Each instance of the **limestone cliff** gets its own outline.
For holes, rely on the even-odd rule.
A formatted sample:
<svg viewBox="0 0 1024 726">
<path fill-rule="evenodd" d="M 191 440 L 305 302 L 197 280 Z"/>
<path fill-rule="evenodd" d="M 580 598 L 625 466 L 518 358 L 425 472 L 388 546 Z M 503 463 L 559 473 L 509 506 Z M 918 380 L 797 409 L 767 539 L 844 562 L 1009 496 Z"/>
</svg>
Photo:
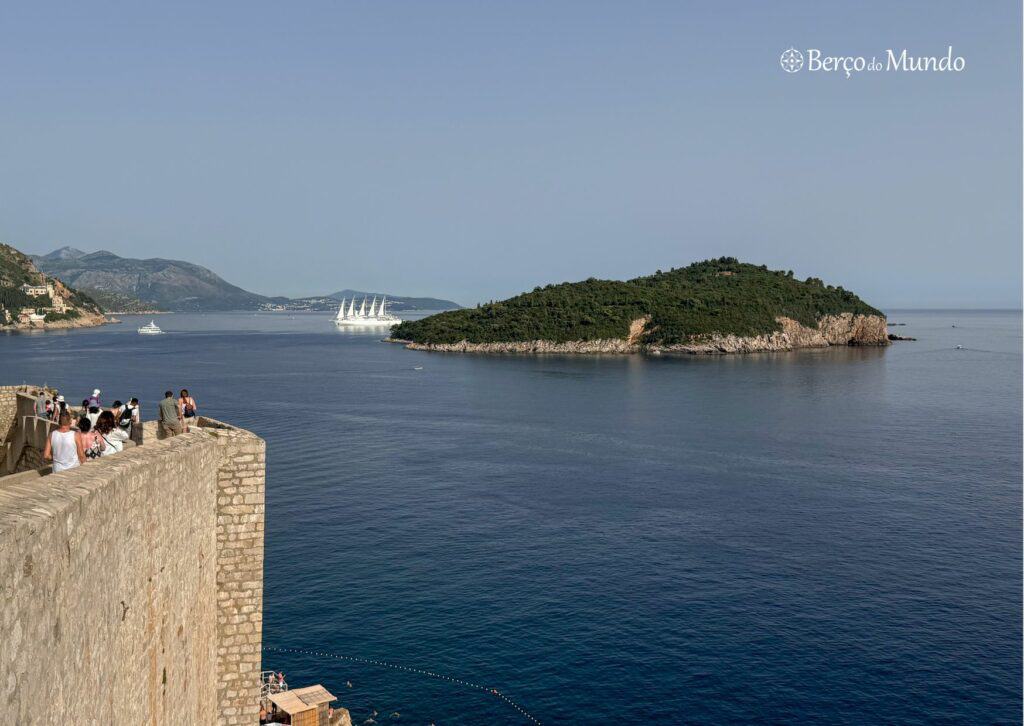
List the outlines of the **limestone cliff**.
<svg viewBox="0 0 1024 726">
<path fill-rule="evenodd" d="M 816 328 L 811 328 L 789 318 L 780 317 L 776 320 L 782 327 L 781 331 L 757 336 L 713 335 L 696 339 L 687 343 L 651 347 L 652 352 L 671 352 L 697 354 L 716 354 L 782 351 L 804 348 L 821 348 L 836 345 L 851 345 L 882 346 L 889 345 L 885 318 L 877 315 L 855 315 L 848 312 L 820 317 Z"/>
<path fill-rule="evenodd" d="M 635 353 L 640 351 L 640 346 L 631 344 L 621 339 L 603 339 L 588 341 L 556 342 L 540 340 L 518 342 L 472 343 L 465 341 L 454 343 L 419 343 L 397 339 L 389 339 L 389 342 L 404 343 L 408 349 L 448 352 L 473 353 L 531 353 L 540 354 L 547 353 L 560 354 Z"/>
<path fill-rule="evenodd" d="M 755 336 L 719 335 L 695 336 L 690 342 L 671 344 L 640 344 L 642 332 L 649 321 L 646 317 L 631 321 L 629 339 L 603 339 L 587 341 L 554 342 L 541 340 L 517 342 L 473 343 L 462 341 L 455 343 L 420 343 L 394 339 L 411 349 L 447 352 L 556 354 L 635 353 L 666 353 L 714 355 L 740 353 L 783 351 L 805 348 L 823 348 L 836 345 L 859 346 L 889 346 L 885 317 L 877 315 L 842 313 L 820 317 L 815 329 L 784 316 L 776 319 L 783 329 L 772 333 Z"/>
</svg>

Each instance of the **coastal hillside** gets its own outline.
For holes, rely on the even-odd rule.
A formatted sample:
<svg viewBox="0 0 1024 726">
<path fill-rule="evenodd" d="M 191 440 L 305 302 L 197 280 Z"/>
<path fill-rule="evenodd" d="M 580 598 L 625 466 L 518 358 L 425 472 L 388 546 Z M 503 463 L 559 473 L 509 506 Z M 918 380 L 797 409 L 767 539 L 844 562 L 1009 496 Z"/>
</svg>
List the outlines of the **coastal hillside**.
<svg viewBox="0 0 1024 726">
<path fill-rule="evenodd" d="M 360 301 L 365 296 L 369 301 L 376 296 L 379 300 L 386 295 L 389 309 L 394 312 L 413 311 L 425 311 L 454 310 L 463 308 L 457 303 L 449 300 L 427 297 L 410 297 L 377 292 L 369 292 L 346 289 L 331 294 L 331 298 L 338 300 L 355 298 Z"/>
<path fill-rule="evenodd" d="M 81 327 L 102 324 L 105 319 L 98 304 L 88 296 L 39 271 L 28 256 L 9 245 L 0 244 L 0 327 L 23 328 Z"/>
<path fill-rule="evenodd" d="M 113 314 L 119 313 L 128 314 L 145 314 L 165 312 L 165 308 L 153 303 L 146 303 L 134 297 L 116 292 L 94 289 L 88 289 L 87 293 L 100 307 L 103 311 Z"/>
<path fill-rule="evenodd" d="M 107 251 L 88 253 L 65 247 L 45 255 L 36 255 L 33 260 L 44 273 L 62 278 L 69 284 L 108 300 L 111 305 L 119 307 L 125 305 L 172 311 L 206 311 L 256 309 L 260 304 L 271 302 L 273 298 L 252 293 L 229 283 L 205 267 L 184 261 L 158 258 L 144 259 L 124 258 Z"/>
<path fill-rule="evenodd" d="M 250 292 L 228 282 L 207 268 L 190 262 L 160 258 L 142 259 L 121 257 L 106 250 L 89 253 L 67 245 L 44 255 L 35 255 L 30 259 L 45 273 L 59 277 L 96 300 L 104 309 L 130 313 L 162 311 L 177 312 L 202 312 L 244 310 L 335 311 L 342 297 L 381 297 L 384 293 L 367 293 L 345 289 L 331 295 L 296 298 L 262 295 Z M 390 309 L 396 312 L 420 310 L 444 310 L 461 308 L 458 304 L 448 300 L 432 298 L 419 298 L 387 294 Z"/>
<path fill-rule="evenodd" d="M 740 352 L 822 346 L 836 343 L 887 345 L 884 315 L 849 291 L 814 278 L 798 281 L 790 271 L 777 271 L 724 257 L 625 281 L 588 279 L 584 281 L 545 286 L 503 301 L 435 315 L 420 320 L 403 322 L 393 330 L 392 337 L 422 348 L 514 352 L 629 352 L 640 349 L 688 352 Z"/>
</svg>

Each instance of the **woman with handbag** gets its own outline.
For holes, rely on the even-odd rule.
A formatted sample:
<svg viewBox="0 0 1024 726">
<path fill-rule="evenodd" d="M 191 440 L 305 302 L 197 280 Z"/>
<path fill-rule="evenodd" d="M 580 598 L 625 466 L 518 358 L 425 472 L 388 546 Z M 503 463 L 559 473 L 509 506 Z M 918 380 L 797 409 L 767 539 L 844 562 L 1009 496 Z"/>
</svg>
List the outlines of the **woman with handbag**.
<svg viewBox="0 0 1024 726">
<path fill-rule="evenodd" d="M 78 421 L 78 431 L 77 438 L 81 449 L 84 453 L 85 460 L 94 460 L 99 458 L 103 453 L 106 448 L 106 443 L 103 438 L 97 430 L 93 429 L 92 424 L 88 417 L 84 416 Z"/>
<path fill-rule="evenodd" d="M 190 396 L 188 389 L 182 389 L 180 393 L 179 403 L 184 431 L 187 433 L 190 429 L 190 425 L 195 423 L 197 416 L 197 406 L 194 398 Z"/>
<path fill-rule="evenodd" d="M 101 453 L 101 456 L 108 456 L 123 451 L 124 447 L 124 442 L 130 439 L 129 433 L 118 426 L 113 413 L 109 411 L 104 411 L 99 416 L 95 429 L 103 439 L 105 446 Z"/>
</svg>

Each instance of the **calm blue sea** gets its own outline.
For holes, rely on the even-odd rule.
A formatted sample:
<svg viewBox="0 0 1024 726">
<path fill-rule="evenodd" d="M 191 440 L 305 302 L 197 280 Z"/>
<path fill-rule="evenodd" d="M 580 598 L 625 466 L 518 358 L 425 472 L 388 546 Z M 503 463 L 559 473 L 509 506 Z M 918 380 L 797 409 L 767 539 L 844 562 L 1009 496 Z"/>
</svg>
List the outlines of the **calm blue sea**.
<svg viewBox="0 0 1024 726">
<path fill-rule="evenodd" d="M 161 315 L 165 337 L 139 337 L 137 317 L 102 329 L 0 337 L 0 382 L 49 382 L 79 400 L 98 385 L 106 401 L 138 394 L 150 415 L 163 389 L 189 387 L 204 413 L 252 429 L 268 441 L 265 644 L 386 661 L 499 689 L 545 723 L 1021 723 L 1021 624 L 1022 320 L 1019 312 L 893 311 L 894 332 L 919 338 L 887 349 L 846 349 L 719 358 L 649 359 L 638 357 L 476 357 L 406 351 L 371 334 L 338 333 L 324 314 Z M 525 724 L 520 713 L 492 694 L 415 673 L 324 657 L 267 652 L 264 666 L 284 671 L 293 686 L 322 681 L 352 711 L 355 723 Z"/>
</svg>

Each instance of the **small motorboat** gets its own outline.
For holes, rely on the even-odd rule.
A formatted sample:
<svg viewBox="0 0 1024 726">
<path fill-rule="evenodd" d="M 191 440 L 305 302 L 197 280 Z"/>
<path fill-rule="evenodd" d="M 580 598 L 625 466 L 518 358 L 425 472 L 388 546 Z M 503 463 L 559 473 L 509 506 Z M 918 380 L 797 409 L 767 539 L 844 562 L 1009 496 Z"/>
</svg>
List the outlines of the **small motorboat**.
<svg viewBox="0 0 1024 726">
<path fill-rule="evenodd" d="M 149 324 L 141 327 L 137 330 L 138 334 L 145 335 L 150 335 L 163 334 L 163 332 L 155 323 L 155 321 L 151 321 Z"/>
</svg>

